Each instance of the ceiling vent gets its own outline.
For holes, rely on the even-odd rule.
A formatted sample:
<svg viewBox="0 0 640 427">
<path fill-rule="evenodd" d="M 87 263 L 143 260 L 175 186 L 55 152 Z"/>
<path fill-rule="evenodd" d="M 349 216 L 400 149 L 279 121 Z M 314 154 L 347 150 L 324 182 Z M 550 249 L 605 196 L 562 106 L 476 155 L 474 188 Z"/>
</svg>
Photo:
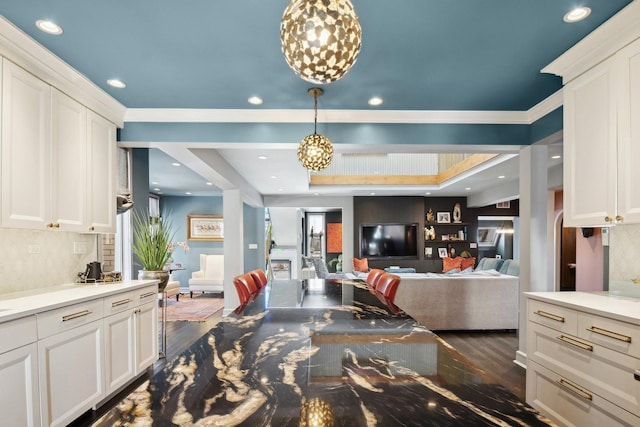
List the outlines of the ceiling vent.
<svg viewBox="0 0 640 427">
<path fill-rule="evenodd" d="M 510 207 L 510 201 L 503 201 L 505 202 L 500 202 L 496 204 L 496 208 L 503 209 L 509 209 Z"/>
</svg>

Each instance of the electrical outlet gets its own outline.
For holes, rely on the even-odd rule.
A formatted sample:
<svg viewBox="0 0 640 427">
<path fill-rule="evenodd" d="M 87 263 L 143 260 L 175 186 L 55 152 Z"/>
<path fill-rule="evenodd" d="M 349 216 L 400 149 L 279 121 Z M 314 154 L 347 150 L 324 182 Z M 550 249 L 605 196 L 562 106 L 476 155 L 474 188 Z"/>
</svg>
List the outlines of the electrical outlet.
<svg viewBox="0 0 640 427">
<path fill-rule="evenodd" d="M 249 245 L 249 249 L 258 249 L 258 245 L 255 243 L 250 243 Z"/>
<path fill-rule="evenodd" d="M 40 254 L 40 247 L 39 245 L 31 244 L 32 245 L 28 245 L 28 253 L 31 254 Z"/>
<path fill-rule="evenodd" d="M 85 242 L 73 242 L 73 254 L 86 254 L 88 249 L 87 247 L 87 243 Z"/>
</svg>

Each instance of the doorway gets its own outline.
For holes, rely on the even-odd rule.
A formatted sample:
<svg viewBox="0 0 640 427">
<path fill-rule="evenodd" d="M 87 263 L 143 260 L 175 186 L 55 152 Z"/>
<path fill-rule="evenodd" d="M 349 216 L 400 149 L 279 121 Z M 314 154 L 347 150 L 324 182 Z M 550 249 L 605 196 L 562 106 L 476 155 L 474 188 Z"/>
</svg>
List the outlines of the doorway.
<svg viewBox="0 0 640 427">
<path fill-rule="evenodd" d="M 563 218 L 560 221 L 560 245 L 559 276 L 560 281 L 559 286 L 559 291 L 575 291 L 576 287 L 576 229 L 570 227 L 566 229 L 563 225 Z"/>
</svg>

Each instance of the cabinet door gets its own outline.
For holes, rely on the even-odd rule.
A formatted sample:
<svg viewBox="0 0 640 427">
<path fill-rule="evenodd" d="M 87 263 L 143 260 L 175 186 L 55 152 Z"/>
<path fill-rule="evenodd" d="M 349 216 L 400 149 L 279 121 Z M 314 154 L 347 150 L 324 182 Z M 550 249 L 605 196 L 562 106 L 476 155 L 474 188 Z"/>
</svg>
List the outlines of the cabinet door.
<svg viewBox="0 0 640 427">
<path fill-rule="evenodd" d="M 50 186 L 50 110 L 51 97 L 50 86 L 9 61 L 3 59 L 2 106 L 1 170 L 2 177 L 1 202 L 1 224 L 6 227 L 43 229 L 51 222 L 48 211 Z"/>
<path fill-rule="evenodd" d="M 154 300 L 139 307 L 135 318 L 136 326 L 136 357 L 137 363 L 136 372 L 140 373 L 154 363 L 158 357 L 158 334 L 157 301 Z"/>
<path fill-rule="evenodd" d="M 87 191 L 86 187 L 87 157 L 86 108 L 71 98 L 55 89 L 52 89 L 52 139 L 51 162 L 52 173 L 51 212 L 51 218 L 56 227 L 66 231 L 86 231 L 86 207 Z"/>
<path fill-rule="evenodd" d="M 105 351 L 105 383 L 107 395 L 117 390 L 134 377 L 136 373 L 135 352 L 135 338 L 134 309 L 129 309 L 125 311 L 105 318 L 104 323 Z"/>
<path fill-rule="evenodd" d="M 88 109 L 88 113 L 89 164 L 89 185 L 88 189 L 89 211 L 89 221 L 90 227 L 88 231 L 105 232 L 115 233 L 116 205 L 115 183 L 116 175 L 115 163 L 117 150 L 115 131 L 115 125 Z"/>
<path fill-rule="evenodd" d="M 640 39 L 618 53 L 621 72 L 619 97 L 620 101 L 618 120 L 619 125 L 618 146 L 618 213 L 623 224 L 634 223 L 640 223 L 640 192 L 637 185 L 640 181 L 640 169 L 639 165 L 640 159 Z M 624 83 L 628 82 L 629 86 Z"/>
<path fill-rule="evenodd" d="M 2 414 L 2 424 L 8 426 L 40 426 L 40 410 L 38 386 L 37 344 L 33 343 L 0 355 L 0 382 L 3 386 L 0 395 L 0 414 Z"/>
<path fill-rule="evenodd" d="M 616 170 L 617 166 L 616 141 L 617 124 L 616 117 L 616 105 L 614 89 L 614 66 L 609 60 L 597 66 L 575 79 L 564 87 L 564 194 L 565 226 L 572 227 L 606 225 L 614 220 L 616 213 Z"/>
<path fill-rule="evenodd" d="M 39 380 L 42 426 L 64 426 L 99 402 L 105 395 L 103 364 L 104 358 L 103 352 L 102 319 L 47 337 L 39 340 L 38 347 Z"/>
</svg>

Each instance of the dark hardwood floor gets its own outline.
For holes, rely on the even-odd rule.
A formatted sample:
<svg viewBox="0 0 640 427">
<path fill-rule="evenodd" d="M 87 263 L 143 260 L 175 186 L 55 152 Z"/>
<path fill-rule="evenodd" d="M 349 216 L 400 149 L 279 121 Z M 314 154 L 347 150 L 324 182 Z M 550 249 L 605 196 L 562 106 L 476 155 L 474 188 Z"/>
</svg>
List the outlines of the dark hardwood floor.
<svg viewBox="0 0 640 427">
<path fill-rule="evenodd" d="M 485 376 L 492 381 L 503 386 L 524 401 L 525 397 L 525 370 L 513 362 L 518 345 L 517 333 L 513 331 L 472 332 L 464 331 L 438 332 L 439 336 L 458 351 L 463 357 L 480 369 Z M 162 370 L 167 360 L 172 360 L 214 326 L 222 318 L 222 310 L 204 322 L 167 322 L 167 344 L 166 359 L 160 359 L 138 379 L 96 410 L 87 412 L 70 425 L 74 427 L 90 426 L 108 410 L 118 403 L 156 372 Z"/>
<path fill-rule="evenodd" d="M 526 370 L 513 362 L 518 346 L 518 337 L 516 331 L 461 331 L 453 332 L 443 331 L 437 333 L 440 337 L 454 348 L 496 383 L 501 385 L 524 401 L 525 397 L 525 390 Z"/>
</svg>

